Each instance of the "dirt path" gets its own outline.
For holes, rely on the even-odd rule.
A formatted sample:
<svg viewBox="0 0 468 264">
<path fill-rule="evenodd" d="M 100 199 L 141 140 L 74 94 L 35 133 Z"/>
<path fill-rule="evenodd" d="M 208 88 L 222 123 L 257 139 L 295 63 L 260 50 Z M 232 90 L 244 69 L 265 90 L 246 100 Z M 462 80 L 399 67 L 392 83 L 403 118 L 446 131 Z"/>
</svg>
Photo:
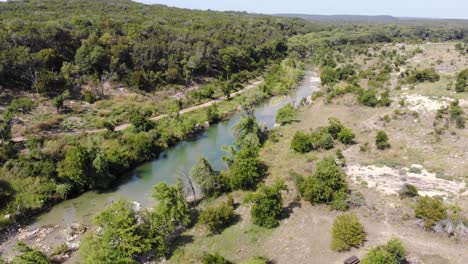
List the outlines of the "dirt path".
<svg viewBox="0 0 468 264">
<path fill-rule="evenodd" d="M 87 133 L 90 134 L 102 132 L 106 131 L 106 129 L 92 129 L 88 130 L 81 130 L 62 132 L 49 132 L 39 134 L 42 136 L 70 135 L 76 134 L 75 135 Z M 184 114 L 189 113 L 193 111 L 208 107 L 216 103 L 222 102 L 227 98 L 222 97 L 202 104 L 186 108 L 181 110 L 179 114 Z M 246 86 L 241 90 L 231 93 L 230 97 L 247 92 L 247 91 L 252 89 L 263 83 L 263 79 L 254 82 Z M 114 131 L 121 131 L 126 129 L 132 125 L 130 123 L 126 123 L 115 127 Z M 23 136 L 19 136 L 21 137 L 16 137 L 12 138 L 12 142 L 22 142 L 27 140 L 27 138 Z M 150 120 L 155 121 L 159 120 L 167 116 L 167 114 L 160 115 L 150 118 Z"/>
</svg>

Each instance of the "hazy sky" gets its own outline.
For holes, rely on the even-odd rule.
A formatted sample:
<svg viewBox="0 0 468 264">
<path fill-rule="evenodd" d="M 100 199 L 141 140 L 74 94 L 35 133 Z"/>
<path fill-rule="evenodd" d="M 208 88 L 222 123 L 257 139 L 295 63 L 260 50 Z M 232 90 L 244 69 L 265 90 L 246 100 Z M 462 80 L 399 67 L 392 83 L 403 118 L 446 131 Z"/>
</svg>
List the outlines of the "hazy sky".
<svg viewBox="0 0 468 264">
<path fill-rule="evenodd" d="M 405 16 L 418 17 L 443 18 L 461 18 L 468 19 L 468 0 L 138 0 L 139 2 L 150 3 L 157 3 L 172 6 L 196 9 L 229 10 L 244 11 L 270 14 L 279 13 L 327 14 L 381 15 Z"/>
</svg>

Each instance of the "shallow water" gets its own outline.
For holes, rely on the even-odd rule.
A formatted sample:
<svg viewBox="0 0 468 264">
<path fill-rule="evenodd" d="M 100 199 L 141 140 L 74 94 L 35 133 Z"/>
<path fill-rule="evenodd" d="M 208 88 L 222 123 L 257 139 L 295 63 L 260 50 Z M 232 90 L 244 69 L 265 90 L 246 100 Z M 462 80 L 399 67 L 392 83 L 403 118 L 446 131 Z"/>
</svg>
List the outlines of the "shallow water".
<svg viewBox="0 0 468 264">
<path fill-rule="evenodd" d="M 142 164 L 131 172 L 130 180 L 111 190 L 103 193 L 87 192 L 76 198 L 62 202 L 36 218 L 27 229 L 31 230 L 46 225 L 58 225 L 57 230 L 62 230 L 72 223 L 77 223 L 89 224 L 95 214 L 101 211 L 109 204 L 121 198 L 140 203 L 145 208 L 155 203 L 151 194 L 152 187 L 160 182 L 175 184 L 181 172 L 189 173 L 192 167 L 200 157 L 206 157 L 217 170 L 225 167 L 221 157 L 226 154 L 220 149 L 224 145 L 231 145 L 234 140 L 232 128 L 240 118 L 239 112 L 230 119 L 212 126 L 192 139 L 183 141 L 167 150 L 158 159 Z M 269 101 L 255 107 L 255 114 L 259 123 L 265 124 L 270 128 L 274 126 L 276 113 L 278 109 L 290 102 L 300 103 L 301 99 L 310 96 L 319 84 L 316 77 L 316 73 L 307 72 L 304 80 L 295 91 L 279 104 L 271 105 Z M 54 231 L 43 240 L 42 244 L 56 244 L 64 232 Z M 15 238 L 2 245 L 3 249 L 10 248 L 15 242 Z"/>
</svg>

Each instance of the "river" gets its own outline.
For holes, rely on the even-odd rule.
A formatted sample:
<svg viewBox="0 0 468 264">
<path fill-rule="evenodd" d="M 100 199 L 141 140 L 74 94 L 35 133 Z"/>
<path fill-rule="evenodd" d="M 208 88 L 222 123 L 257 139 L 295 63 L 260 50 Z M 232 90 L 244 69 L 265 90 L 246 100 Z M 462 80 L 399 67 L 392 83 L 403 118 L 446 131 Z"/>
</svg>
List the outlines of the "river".
<svg viewBox="0 0 468 264">
<path fill-rule="evenodd" d="M 19 237 L 25 238 L 43 250 L 47 251 L 66 241 L 66 235 L 64 231 L 70 224 L 79 223 L 87 225 L 91 224 L 93 216 L 103 210 L 107 205 L 119 199 L 124 199 L 136 202 L 147 208 L 155 203 L 151 195 L 152 187 L 160 182 L 175 184 L 180 172 L 189 173 L 192 167 L 200 157 L 206 157 L 216 170 L 226 168 L 221 157 L 226 154 L 220 149 L 224 145 L 231 145 L 234 140 L 232 129 L 242 115 L 238 112 L 228 120 L 212 125 L 203 132 L 189 140 L 183 141 L 163 152 L 160 158 L 143 164 L 134 169 L 129 180 L 112 190 L 105 192 L 87 192 L 76 198 L 65 201 L 53 207 L 48 211 L 38 216 L 16 236 L 4 243 L 1 250 L 4 255 L 10 255 Z M 255 107 L 255 114 L 259 123 L 265 124 L 270 128 L 274 126 L 276 111 L 288 103 L 293 102 L 297 104 L 304 98 L 310 96 L 320 83 L 316 72 L 307 71 L 304 79 L 297 88 L 284 100 L 280 104 L 272 105 L 269 100 Z M 28 236 L 24 236 L 42 228 L 41 232 Z M 54 227 L 44 231 L 44 227 Z"/>
</svg>

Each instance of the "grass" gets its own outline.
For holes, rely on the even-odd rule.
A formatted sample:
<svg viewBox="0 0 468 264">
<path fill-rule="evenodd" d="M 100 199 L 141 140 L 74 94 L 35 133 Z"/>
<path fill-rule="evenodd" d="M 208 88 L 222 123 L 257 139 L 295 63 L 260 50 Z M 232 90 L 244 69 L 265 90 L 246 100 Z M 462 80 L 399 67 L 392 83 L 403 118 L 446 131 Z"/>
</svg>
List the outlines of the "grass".
<svg viewBox="0 0 468 264">
<path fill-rule="evenodd" d="M 270 105 L 275 106 L 279 104 L 284 101 L 287 97 L 288 96 L 282 95 L 278 96 L 273 97 L 270 101 Z"/>
<path fill-rule="evenodd" d="M 204 253 L 218 253 L 223 256 L 232 261 L 239 262 L 248 260 L 258 255 L 263 255 L 262 246 L 263 242 L 274 232 L 274 229 L 267 229 L 254 225 L 242 214 L 242 220 L 234 225 L 225 229 L 221 234 L 215 235 L 209 235 L 203 230 L 196 227 L 185 232 L 177 242 L 179 246 L 167 263 L 199 263 Z M 237 211 L 246 212 L 248 212 L 247 208 L 241 206 Z"/>
</svg>

